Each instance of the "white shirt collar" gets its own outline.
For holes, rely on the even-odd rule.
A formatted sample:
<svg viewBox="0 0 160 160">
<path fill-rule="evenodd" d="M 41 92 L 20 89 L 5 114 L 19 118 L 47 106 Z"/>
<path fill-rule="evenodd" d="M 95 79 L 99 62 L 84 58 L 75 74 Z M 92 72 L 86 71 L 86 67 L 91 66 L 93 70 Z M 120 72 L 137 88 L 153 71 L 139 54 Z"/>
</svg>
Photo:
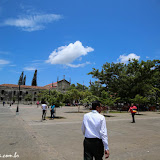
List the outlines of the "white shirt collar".
<svg viewBox="0 0 160 160">
<path fill-rule="evenodd" d="M 92 110 L 92 113 L 98 113 L 97 110 Z"/>
</svg>

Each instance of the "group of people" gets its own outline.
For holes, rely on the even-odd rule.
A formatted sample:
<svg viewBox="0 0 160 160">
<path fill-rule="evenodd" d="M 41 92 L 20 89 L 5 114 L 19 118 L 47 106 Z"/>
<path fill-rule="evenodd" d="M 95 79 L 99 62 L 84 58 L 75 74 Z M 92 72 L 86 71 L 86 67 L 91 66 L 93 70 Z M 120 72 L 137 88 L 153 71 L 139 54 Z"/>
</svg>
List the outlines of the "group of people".
<svg viewBox="0 0 160 160">
<path fill-rule="evenodd" d="M 42 106 L 41 105 L 42 109 L 42 120 L 46 120 L 47 107 L 48 108 L 49 108 L 46 103 L 47 102 L 43 101 L 41 102 Z M 50 109 L 51 117 L 49 118 L 54 119 L 55 115 L 54 117 L 55 110 L 55 106 L 53 103 L 50 107 Z"/>
<path fill-rule="evenodd" d="M 84 147 L 84 160 L 93 160 L 94 157 L 95 159 L 96 160 L 102 160 L 105 153 L 105 158 L 108 158 L 109 156 L 108 137 L 107 132 L 106 121 L 104 116 L 100 114 L 102 110 L 102 107 L 99 101 L 96 101 L 92 103 L 92 111 L 88 113 L 85 114 L 83 118 L 83 122 L 81 128 L 83 134 L 85 138 L 84 139 L 83 145 Z M 47 109 L 48 107 L 44 100 L 43 102 L 42 100 L 42 119 L 45 120 Z M 137 107 L 132 104 L 130 108 L 129 107 L 129 112 L 131 112 L 133 121 L 131 122 L 135 123 L 135 118 L 134 118 L 137 108 Z M 51 116 L 54 120 L 55 106 L 53 103 L 50 107 Z"/>
</svg>

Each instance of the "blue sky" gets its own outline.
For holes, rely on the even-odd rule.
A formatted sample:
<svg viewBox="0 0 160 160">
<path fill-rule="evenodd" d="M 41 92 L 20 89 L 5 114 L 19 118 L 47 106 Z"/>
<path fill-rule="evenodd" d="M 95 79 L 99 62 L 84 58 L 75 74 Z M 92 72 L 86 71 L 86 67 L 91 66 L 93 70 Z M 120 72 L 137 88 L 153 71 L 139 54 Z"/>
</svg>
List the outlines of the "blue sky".
<svg viewBox="0 0 160 160">
<path fill-rule="evenodd" d="M 35 69 L 38 69 L 38 86 L 42 86 L 56 81 L 59 76 L 59 80 L 63 79 L 63 74 L 69 82 L 70 78 L 72 83 L 83 83 L 88 86 L 90 79 L 93 80 L 91 75 L 86 75 L 94 68 L 99 68 L 106 62 L 120 62 L 127 63 L 129 58 L 134 58 L 145 61 L 147 60 L 160 59 L 160 0 L 86 0 L 26 0 L 1 0 L 0 5 L 0 84 L 17 84 L 20 75 L 23 70 L 27 78 L 26 81 L 26 85 L 31 85 L 31 83 Z"/>
</svg>

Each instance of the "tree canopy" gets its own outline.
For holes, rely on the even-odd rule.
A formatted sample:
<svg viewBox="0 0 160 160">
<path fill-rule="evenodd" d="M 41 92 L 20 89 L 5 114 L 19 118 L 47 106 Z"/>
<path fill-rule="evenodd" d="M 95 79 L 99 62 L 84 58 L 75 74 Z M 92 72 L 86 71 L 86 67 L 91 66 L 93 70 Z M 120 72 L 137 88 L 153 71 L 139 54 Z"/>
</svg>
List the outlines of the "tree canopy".
<svg viewBox="0 0 160 160">
<path fill-rule="evenodd" d="M 107 62 L 103 65 L 101 70 L 93 68 L 93 70 L 89 73 L 87 73 L 93 76 L 91 77 L 98 79 L 99 85 L 101 85 L 104 87 L 100 87 L 111 94 L 113 94 L 117 97 L 120 97 L 121 101 L 126 102 L 130 102 L 137 96 L 135 95 L 139 95 L 143 97 L 147 97 L 147 99 L 153 98 L 159 97 L 160 83 L 160 62 L 159 60 L 155 60 L 151 61 L 151 60 L 138 62 L 138 60 L 134 59 L 132 61 L 130 60 L 128 64 L 118 63 L 109 63 Z M 156 96 L 149 94 L 151 91 L 156 92 Z M 99 94 L 101 93 L 96 93 Z"/>
</svg>

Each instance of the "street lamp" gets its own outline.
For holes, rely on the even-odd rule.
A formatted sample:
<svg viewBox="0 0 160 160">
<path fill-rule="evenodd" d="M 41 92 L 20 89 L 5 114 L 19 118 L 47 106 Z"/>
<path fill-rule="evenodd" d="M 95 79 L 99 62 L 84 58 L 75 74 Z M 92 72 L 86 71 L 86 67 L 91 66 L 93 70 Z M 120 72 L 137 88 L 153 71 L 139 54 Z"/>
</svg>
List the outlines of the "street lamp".
<svg viewBox="0 0 160 160">
<path fill-rule="evenodd" d="M 18 98 L 18 102 L 16 111 L 16 115 L 20 114 L 19 113 L 19 102 L 20 90 L 20 83 L 19 85 L 19 89 Z"/>
</svg>

